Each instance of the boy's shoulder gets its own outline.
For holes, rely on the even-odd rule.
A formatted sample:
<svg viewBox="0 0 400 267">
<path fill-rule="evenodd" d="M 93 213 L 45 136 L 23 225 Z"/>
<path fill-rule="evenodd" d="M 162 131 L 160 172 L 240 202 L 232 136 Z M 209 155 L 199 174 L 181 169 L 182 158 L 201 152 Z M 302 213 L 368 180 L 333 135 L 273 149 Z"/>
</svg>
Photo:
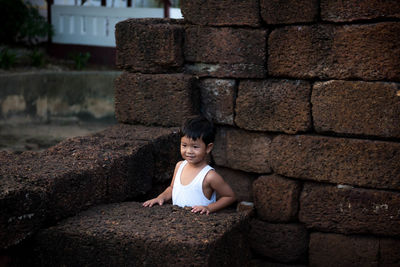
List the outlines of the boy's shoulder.
<svg viewBox="0 0 400 267">
<path fill-rule="evenodd" d="M 206 174 L 205 179 L 208 183 L 209 182 L 216 180 L 223 179 L 221 175 L 214 169 L 212 169 Z"/>
</svg>

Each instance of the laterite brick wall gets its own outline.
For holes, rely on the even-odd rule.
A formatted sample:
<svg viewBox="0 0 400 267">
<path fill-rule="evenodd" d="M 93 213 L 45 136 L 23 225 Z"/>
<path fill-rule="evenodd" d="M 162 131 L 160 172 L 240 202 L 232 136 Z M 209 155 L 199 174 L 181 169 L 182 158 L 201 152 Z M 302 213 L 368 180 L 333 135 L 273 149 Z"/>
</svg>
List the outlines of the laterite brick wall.
<svg viewBox="0 0 400 267">
<path fill-rule="evenodd" d="M 400 3 L 395 0 L 376 1 L 372 0 L 307 0 L 303 1 L 263 0 L 187 0 L 182 2 L 183 20 L 161 20 L 157 19 L 127 20 L 116 25 L 117 65 L 125 71 L 116 82 L 116 116 L 121 123 L 169 126 L 179 126 L 188 115 L 201 112 L 218 124 L 218 133 L 213 158 L 217 169 L 232 186 L 241 200 L 254 201 L 256 212 L 251 224 L 250 241 L 256 263 L 265 264 L 272 262 L 318 266 L 400 266 Z"/>
</svg>

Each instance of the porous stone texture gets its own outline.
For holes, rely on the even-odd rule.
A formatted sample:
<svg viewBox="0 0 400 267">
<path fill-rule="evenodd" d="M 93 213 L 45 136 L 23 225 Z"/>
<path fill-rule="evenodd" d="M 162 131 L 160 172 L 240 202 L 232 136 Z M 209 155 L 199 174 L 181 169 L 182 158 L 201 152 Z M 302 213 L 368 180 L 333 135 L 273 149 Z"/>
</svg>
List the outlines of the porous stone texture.
<svg viewBox="0 0 400 267">
<path fill-rule="evenodd" d="M 337 22 L 349 22 L 357 20 L 363 20 L 381 18 L 400 18 L 400 6 L 398 0 L 388 0 L 384 1 L 376 0 L 349 0 L 345 1 L 339 0 L 322 0 L 320 5 L 321 7 L 321 17 L 323 20 Z"/>
<path fill-rule="evenodd" d="M 181 11 L 185 19 L 191 23 L 196 24 L 203 25 L 226 26 L 232 25 L 237 26 L 247 26 L 256 27 L 260 25 L 259 8 L 258 1 L 254 0 L 240 1 L 242 0 L 227 0 L 223 1 L 217 0 L 184 0 L 181 4 Z"/>
<path fill-rule="evenodd" d="M 301 188 L 301 182 L 292 180 L 273 174 L 275 175 L 263 176 L 259 177 L 253 184 L 254 201 L 257 212 L 258 218 L 270 222 L 289 222 L 297 219 L 300 192 Z"/>
<path fill-rule="evenodd" d="M 185 73 L 194 75 L 200 77 L 206 77 L 229 78 L 264 78 L 266 75 L 266 71 L 264 65 L 260 65 L 243 63 L 234 63 L 236 64 L 222 63 L 185 63 Z"/>
<path fill-rule="evenodd" d="M 0 208 L 1 212 L 0 217 L 0 248 L 4 249 L 10 246 L 18 244 L 28 236 L 37 231 L 43 223 L 45 219 L 45 215 L 48 201 L 46 193 L 44 189 L 30 184 L 24 184 L 22 178 L 15 176 L 9 176 L 1 175 L 0 192 Z M 9 152 L 2 151 L 0 154 L 0 159 L 1 165 L 8 163 L 7 159 L 15 157 Z M 2 170 L 5 166 L 1 166 Z"/>
<path fill-rule="evenodd" d="M 182 47 L 183 43 L 184 29 L 182 25 L 179 25 L 179 20 L 167 19 L 130 19 L 117 23 L 115 32 L 117 52 L 116 55 L 116 64 L 119 68 L 135 72 L 150 73 L 162 73 L 179 71 L 183 65 L 183 52 Z"/>
<path fill-rule="evenodd" d="M 99 203 L 121 201 L 141 196 L 151 188 L 153 176 L 160 177 L 167 167 L 154 170 L 154 154 L 158 153 L 158 148 L 169 139 L 168 135 L 174 135 L 174 129 L 125 125 L 116 125 L 94 135 L 69 139 L 58 144 L 42 152 L 26 152 L 19 154 L 7 152 L 0 153 L 1 164 L 0 169 L 1 184 L 0 205 L 2 209 L 0 216 L 0 248 L 5 248 L 18 243 L 38 230 L 44 222 L 53 223 L 62 218 L 73 215 L 82 210 Z M 169 151 L 172 155 L 177 153 L 177 149 Z"/>
<path fill-rule="evenodd" d="M 400 208 L 400 193 L 392 191 L 374 190 L 346 187 L 306 183 L 301 194 L 300 203 L 299 219 L 309 228 L 325 232 L 330 232 L 348 234 L 370 234 L 400 237 L 400 218 L 398 211 Z"/>
<path fill-rule="evenodd" d="M 271 172 L 270 161 L 271 141 L 271 137 L 266 134 L 260 133 L 254 133 L 232 128 L 222 127 L 218 128 L 214 147 L 212 154 L 216 164 L 222 166 L 243 171 L 259 173 L 267 173 Z"/>
<path fill-rule="evenodd" d="M 200 80 L 198 84 L 200 90 L 201 98 L 201 109 L 203 114 L 211 120 L 216 123 L 221 124 L 233 125 L 234 115 L 234 106 L 236 95 L 236 89 L 237 85 L 235 80 L 223 79 L 218 79 L 211 78 Z"/>
<path fill-rule="evenodd" d="M 309 82 L 303 81 L 277 80 L 247 80 L 239 82 L 238 97 L 236 102 L 235 113 L 236 113 L 235 120 L 236 125 L 243 129 L 259 131 L 275 131 L 289 133 L 295 133 L 307 130 L 311 128 L 310 100 L 311 86 Z"/>
<path fill-rule="evenodd" d="M 285 263 L 296 262 L 304 262 L 306 258 L 308 243 L 308 233 L 304 226 L 300 224 L 273 224 L 254 219 L 250 223 L 250 227 L 251 225 L 249 238 L 251 248 L 257 253 L 263 255 L 263 256 L 276 261 Z"/>
<path fill-rule="evenodd" d="M 229 184 L 236 195 L 238 202 L 243 201 L 253 201 L 253 193 L 252 186 L 253 182 L 256 178 L 256 175 L 241 171 L 231 169 L 218 166 L 215 166 L 215 170 L 223 177 L 225 181 Z"/>
<path fill-rule="evenodd" d="M 311 22 L 316 21 L 318 14 L 319 4 L 317 0 L 295 1 L 297 0 L 273 0 L 275 1 L 267 0 L 260 0 L 260 10 L 262 18 L 267 24 L 287 24 L 305 22 Z"/>
<path fill-rule="evenodd" d="M 277 29 L 271 32 L 268 43 L 268 74 L 275 76 L 281 76 L 299 78 L 345 79 L 379 80 L 400 81 L 400 60 L 398 56 L 400 52 L 400 22 L 384 22 L 373 24 L 333 25 L 289 26 Z"/>
<path fill-rule="evenodd" d="M 266 48 L 266 40 L 267 30 L 255 29 L 232 28 L 224 27 L 218 28 L 198 26 L 190 26 L 185 30 L 184 55 L 186 61 L 194 63 L 201 63 L 217 65 L 222 64 L 231 65 L 233 69 L 258 70 L 264 70 L 260 73 L 255 73 L 256 76 L 265 76 Z M 191 68 L 193 72 L 197 68 Z M 234 67 L 235 65 L 239 65 L 239 67 Z"/>
<path fill-rule="evenodd" d="M 330 132 L 371 136 L 375 136 L 391 138 L 400 138 L 400 84 L 395 83 L 350 81 L 333 81 L 321 82 L 314 83 L 311 101 L 314 126 L 317 132 Z"/>
<path fill-rule="evenodd" d="M 378 258 L 379 256 L 379 239 L 375 238 L 354 236 L 346 236 L 337 234 L 325 233 L 311 233 L 310 238 L 309 258 L 310 266 L 380 266 Z"/>
<path fill-rule="evenodd" d="M 380 266 L 392 266 L 394 267 L 399 264 L 400 260 L 400 240 L 398 239 L 384 238 L 380 238 L 379 242 L 379 246 L 380 250 L 379 259 Z"/>
<path fill-rule="evenodd" d="M 194 79 L 191 75 L 179 74 L 149 74 L 129 73 L 125 72 L 116 80 L 115 87 L 115 109 L 116 117 L 119 122 L 131 124 L 138 123 L 148 125 L 173 126 L 180 126 L 188 117 L 198 113 L 200 102 L 200 95 L 194 84 Z"/>
<path fill-rule="evenodd" d="M 35 239 L 36 257 L 36 263 L 41 266 L 100 266 L 124 266 L 128 263 L 133 266 L 244 266 L 249 258 L 249 251 L 245 240 L 247 215 L 228 210 L 207 216 L 191 213 L 189 209 L 185 209 L 170 205 L 156 206 L 149 208 L 144 208 L 141 203 L 133 202 L 126 202 L 104 206 L 100 206 L 84 212 L 57 225 L 39 233 Z"/>
<path fill-rule="evenodd" d="M 398 178 L 400 175 L 400 143 L 346 138 L 340 138 L 319 136 L 299 135 L 292 136 L 286 135 L 280 135 L 273 139 L 271 147 L 271 159 L 272 169 L 278 174 L 289 177 L 340 184 L 346 184 L 372 188 L 391 189 L 400 190 L 400 181 Z"/>
<path fill-rule="evenodd" d="M 254 259 L 250 262 L 250 266 L 255 267 L 307 267 L 307 265 L 299 264 L 290 264 L 292 263 L 287 264 L 279 263 L 262 259 Z"/>
</svg>

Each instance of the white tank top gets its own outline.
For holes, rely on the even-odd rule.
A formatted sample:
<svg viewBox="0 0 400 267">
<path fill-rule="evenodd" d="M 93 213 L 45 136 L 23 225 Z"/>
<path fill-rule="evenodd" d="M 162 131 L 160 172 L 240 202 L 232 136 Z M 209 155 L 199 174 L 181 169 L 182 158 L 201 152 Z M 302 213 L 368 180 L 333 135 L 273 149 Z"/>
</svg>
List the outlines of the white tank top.
<svg viewBox="0 0 400 267">
<path fill-rule="evenodd" d="M 173 204 L 181 207 L 190 206 L 188 207 L 197 206 L 206 206 L 216 201 L 216 192 L 214 191 L 210 200 L 205 196 L 202 189 L 203 180 L 208 172 L 214 169 L 208 165 L 204 167 L 188 185 L 182 185 L 181 180 L 181 174 L 184 167 L 187 163 L 186 159 L 180 165 L 177 171 L 173 187 L 172 196 L 172 200 Z"/>
</svg>

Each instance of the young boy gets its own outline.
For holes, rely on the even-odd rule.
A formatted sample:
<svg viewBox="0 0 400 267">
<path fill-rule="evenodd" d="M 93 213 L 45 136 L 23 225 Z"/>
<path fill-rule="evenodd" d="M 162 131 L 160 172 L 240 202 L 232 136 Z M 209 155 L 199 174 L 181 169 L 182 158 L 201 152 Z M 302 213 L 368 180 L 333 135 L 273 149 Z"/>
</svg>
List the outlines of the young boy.
<svg viewBox="0 0 400 267">
<path fill-rule="evenodd" d="M 186 121 L 181 130 L 181 140 L 180 149 L 181 155 L 184 160 L 177 163 L 176 165 L 171 184 L 156 198 L 147 201 L 143 203 L 143 207 L 151 207 L 156 204 L 161 205 L 172 198 L 172 204 L 182 207 L 190 206 L 193 213 L 208 214 L 220 210 L 230 205 L 236 201 L 235 195 L 231 188 L 215 170 L 207 164 L 207 157 L 212 149 L 215 136 L 215 130 L 213 124 L 200 115 Z M 220 197 L 216 201 L 216 192 Z"/>
</svg>

